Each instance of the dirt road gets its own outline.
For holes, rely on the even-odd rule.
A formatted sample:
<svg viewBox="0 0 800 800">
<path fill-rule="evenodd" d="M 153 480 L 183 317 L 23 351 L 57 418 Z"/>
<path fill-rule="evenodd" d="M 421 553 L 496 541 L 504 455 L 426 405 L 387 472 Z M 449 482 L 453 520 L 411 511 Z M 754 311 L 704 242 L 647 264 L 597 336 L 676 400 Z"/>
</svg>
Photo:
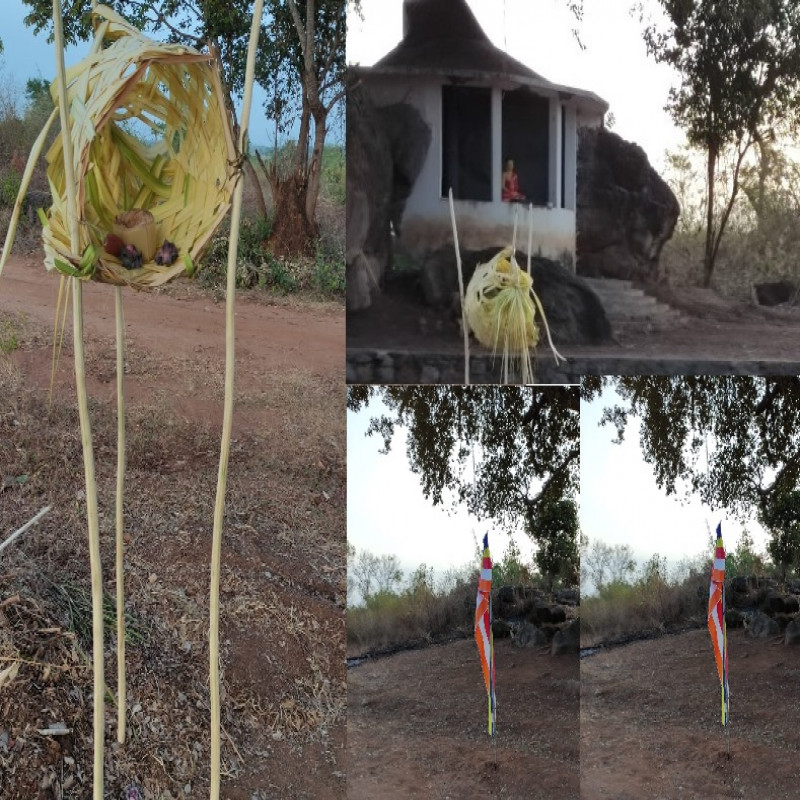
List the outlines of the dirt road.
<svg viewBox="0 0 800 800">
<path fill-rule="evenodd" d="M 188 283 L 179 283 L 165 291 L 147 292 L 123 291 L 126 341 L 129 355 L 126 393 L 133 402 L 159 392 L 169 394 L 171 407 L 187 418 L 220 419 L 225 347 L 225 301 L 215 302 L 208 293 L 199 293 Z M 291 375 L 317 376 L 344 382 L 344 310 L 328 303 L 310 307 L 256 303 L 246 295 L 238 299 L 236 315 L 236 394 L 244 400 L 272 380 L 283 382 Z M 53 331 L 60 276 L 46 271 L 39 258 L 11 256 L 0 277 L 0 311 L 18 315 L 46 331 Z M 88 372 L 90 394 L 108 399 L 115 395 L 114 314 L 114 290 L 109 286 L 91 282 L 84 284 L 85 334 L 87 353 L 96 363 Z M 156 357 L 192 372 L 196 379 L 183 388 L 179 383 L 168 386 L 170 368 L 155 374 L 141 367 L 144 361 L 154 365 Z M 16 357 L 25 370 L 45 385 L 50 385 L 50 358 L 21 352 Z M 60 366 L 58 385 L 67 392 L 74 383 L 69 351 Z M 235 416 L 235 425 L 250 427 L 260 422 L 246 411 Z M 71 341 L 71 303 L 65 339 Z M 198 392 L 200 384 L 213 392 Z"/>
</svg>

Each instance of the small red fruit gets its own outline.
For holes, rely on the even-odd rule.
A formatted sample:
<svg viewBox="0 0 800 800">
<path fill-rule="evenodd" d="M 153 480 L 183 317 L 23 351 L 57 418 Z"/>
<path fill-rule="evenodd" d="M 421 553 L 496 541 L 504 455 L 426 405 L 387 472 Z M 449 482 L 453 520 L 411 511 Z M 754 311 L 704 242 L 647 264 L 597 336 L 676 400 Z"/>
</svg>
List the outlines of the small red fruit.
<svg viewBox="0 0 800 800">
<path fill-rule="evenodd" d="M 119 257 L 124 245 L 123 240 L 118 236 L 110 232 L 105 238 L 103 247 L 106 253 L 115 257 Z"/>
</svg>

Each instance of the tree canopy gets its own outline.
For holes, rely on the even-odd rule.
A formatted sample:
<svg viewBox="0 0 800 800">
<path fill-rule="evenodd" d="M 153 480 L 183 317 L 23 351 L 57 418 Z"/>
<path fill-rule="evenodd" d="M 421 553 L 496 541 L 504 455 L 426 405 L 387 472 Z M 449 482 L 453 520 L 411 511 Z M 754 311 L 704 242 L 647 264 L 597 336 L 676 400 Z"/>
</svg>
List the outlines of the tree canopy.
<svg viewBox="0 0 800 800">
<path fill-rule="evenodd" d="M 743 160 L 750 146 L 770 139 L 778 123 L 796 119 L 800 89 L 800 6 L 792 0 L 734 0 L 724 3 L 713 0 L 658 0 L 667 20 L 667 29 L 652 22 L 645 27 L 644 37 L 648 50 L 658 62 L 668 63 L 680 74 L 680 85 L 671 89 L 666 108 L 686 133 L 689 143 L 704 150 L 707 156 L 706 243 L 704 262 L 704 282 L 709 285 L 720 242 L 738 192 L 738 182 Z M 719 159 L 726 147 L 734 147 L 736 152 L 731 193 L 719 217 L 715 217 L 715 175 Z"/>
<path fill-rule="evenodd" d="M 638 417 L 640 424 L 640 445 L 645 461 L 652 465 L 657 486 L 674 495 L 682 482 L 687 492 L 698 495 L 704 503 L 745 519 L 755 514 L 768 529 L 786 531 L 800 525 L 800 425 L 800 377 L 723 376 L 677 377 L 646 376 L 607 379 L 590 377 L 584 380 L 582 392 L 585 401 L 595 400 L 605 386 L 613 386 L 622 402 L 604 408 L 602 421 L 615 427 L 619 439 L 623 438 L 631 415 Z"/>
<path fill-rule="evenodd" d="M 315 218 L 328 116 L 344 95 L 345 55 L 345 0 L 265 0 L 254 78 L 267 94 L 265 112 L 276 127 L 276 137 L 298 125 L 298 135 L 291 175 L 286 179 L 273 170 L 268 172 L 276 208 L 272 236 L 281 254 L 310 248 L 317 231 Z M 201 0 L 195 4 L 173 0 L 108 0 L 107 4 L 136 27 L 172 41 L 203 49 L 210 41 L 218 50 L 230 109 L 233 114 L 233 97 L 242 96 L 249 36 L 253 15 L 254 0 Z M 91 37 L 91 0 L 76 0 L 64 20 L 65 41 L 71 43 Z M 36 31 L 47 30 L 52 38 L 52 5 L 50 0 L 22 0 L 32 9 L 24 21 Z M 250 161 L 245 161 L 244 168 L 251 172 Z"/>
<path fill-rule="evenodd" d="M 353 386 L 348 388 L 348 408 L 355 411 L 367 406 L 371 397 L 379 397 L 390 412 L 372 418 L 367 434 L 380 436 L 387 452 L 400 425 L 407 430 L 407 453 L 411 470 L 419 476 L 424 496 L 436 505 L 463 504 L 477 519 L 490 519 L 510 533 L 522 528 L 540 544 L 536 563 L 549 574 L 567 574 L 577 565 L 577 515 L 575 503 L 579 468 L 579 400 L 577 388 L 563 387 L 534 388 L 520 387 L 410 386 L 384 387 Z"/>
</svg>

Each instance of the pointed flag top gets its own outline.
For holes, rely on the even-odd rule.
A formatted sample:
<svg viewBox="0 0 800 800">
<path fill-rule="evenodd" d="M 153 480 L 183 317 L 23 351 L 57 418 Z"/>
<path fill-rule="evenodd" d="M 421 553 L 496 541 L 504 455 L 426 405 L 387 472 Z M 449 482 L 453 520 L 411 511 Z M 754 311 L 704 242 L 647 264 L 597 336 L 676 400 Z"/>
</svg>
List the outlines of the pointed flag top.
<svg viewBox="0 0 800 800">
<path fill-rule="evenodd" d="M 486 533 L 483 538 L 483 546 L 485 550 L 489 547 L 488 542 L 488 533 Z"/>
</svg>

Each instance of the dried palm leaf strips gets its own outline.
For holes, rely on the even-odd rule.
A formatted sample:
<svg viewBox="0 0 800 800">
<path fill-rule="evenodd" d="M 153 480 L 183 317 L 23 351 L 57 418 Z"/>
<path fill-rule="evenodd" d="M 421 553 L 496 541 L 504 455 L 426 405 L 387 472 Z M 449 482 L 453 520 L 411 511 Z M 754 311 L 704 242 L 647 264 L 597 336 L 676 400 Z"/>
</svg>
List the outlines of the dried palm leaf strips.
<svg viewBox="0 0 800 800">
<path fill-rule="evenodd" d="M 236 173 L 236 152 L 215 57 L 178 45 L 153 42 L 106 6 L 98 6 L 95 12 L 100 21 L 92 53 L 65 73 L 78 196 L 80 235 L 80 258 L 71 252 L 66 210 L 67 205 L 62 141 L 59 136 L 47 154 L 48 174 L 53 200 L 43 230 L 46 267 L 118 285 L 157 286 L 181 274 L 191 274 L 215 230 L 229 210 Z M 159 244 L 166 239 L 178 248 L 177 262 L 166 266 L 155 263 L 152 255 L 134 269 L 125 268 L 118 257 L 103 250 L 106 236 L 113 231 L 117 216 L 136 208 L 151 212 Z M 50 88 L 55 102 L 59 103 L 56 83 Z"/>
</svg>

